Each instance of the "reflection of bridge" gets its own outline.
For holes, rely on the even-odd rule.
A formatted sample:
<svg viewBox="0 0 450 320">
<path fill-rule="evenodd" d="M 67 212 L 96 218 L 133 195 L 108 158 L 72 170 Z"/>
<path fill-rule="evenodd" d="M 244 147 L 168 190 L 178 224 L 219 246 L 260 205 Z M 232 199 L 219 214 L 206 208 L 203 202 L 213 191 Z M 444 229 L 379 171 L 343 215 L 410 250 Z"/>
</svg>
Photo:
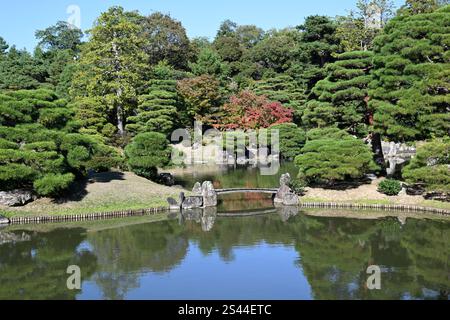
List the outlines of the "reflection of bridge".
<svg viewBox="0 0 450 320">
<path fill-rule="evenodd" d="M 230 188 L 228 189 L 215 189 L 216 193 L 219 195 L 227 194 L 242 193 L 257 193 L 276 194 L 278 191 L 278 189 L 262 188 Z"/>
</svg>

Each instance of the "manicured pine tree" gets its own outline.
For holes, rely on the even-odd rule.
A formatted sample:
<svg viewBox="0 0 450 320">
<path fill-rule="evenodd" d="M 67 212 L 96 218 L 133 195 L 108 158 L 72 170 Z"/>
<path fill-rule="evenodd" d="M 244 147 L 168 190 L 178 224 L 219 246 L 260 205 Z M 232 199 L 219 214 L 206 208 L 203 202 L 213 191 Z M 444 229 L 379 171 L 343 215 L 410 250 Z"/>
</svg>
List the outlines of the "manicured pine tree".
<svg viewBox="0 0 450 320">
<path fill-rule="evenodd" d="M 177 84 L 176 80 L 151 80 L 149 84 L 148 93 L 139 97 L 139 103 L 137 109 L 137 115 L 128 118 L 129 124 L 127 125 L 127 129 L 130 133 L 135 134 L 150 132 L 159 132 L 168 135 L 174 127 L 177 119 L 177 107 L 178 103 Z"/>
<path fill-rule="evenodd" d="M 368 86 L 372 78 L 369 74 L 372 64 L 372 52 L 368 51 L 354 51 L 338 55 L 336 62 L 327 65 L 326 69 L 328 74 L 327 78 L 318 82 L 312 91 L 313 99 L 308 102 L 302 118 L 303 123 L 310 128 L 324 127 L 334 125 L 352 134 L 363 136 L 367 136 L 368 128 L 371 120 L 371 116 L 367 108 L 368 90 Z"/>
<path fill-rule="evenodd" d="M 450 6 L 446 6 L 431 13 L 411 15 L 402 15 L 392 20 L 386 27 L 383 35 L 376 38 L 374 50 L 375 54 L 373 75 L 374 79 L 370 86 L 370 107 L 375 111 L 374 120 L 375 130 L 391 140 L 396 141 L 411 141 L 435 137 L 450 135 L 450 84 L 449 80 L 450 72 L 449 34 Z"/>
<path fill-rule="evenodd" d="M 254 82 L 249 88 L 256 94 L 261 96 L 265 96 L 272 101 L 277 101 L 295 111 L 295 115 L 298 116 L 301 114 L 301 108 L 305 100 L 304 90 L 300 86 L 290 75 L 278 75 L 277 76 Z"/>
</svg>

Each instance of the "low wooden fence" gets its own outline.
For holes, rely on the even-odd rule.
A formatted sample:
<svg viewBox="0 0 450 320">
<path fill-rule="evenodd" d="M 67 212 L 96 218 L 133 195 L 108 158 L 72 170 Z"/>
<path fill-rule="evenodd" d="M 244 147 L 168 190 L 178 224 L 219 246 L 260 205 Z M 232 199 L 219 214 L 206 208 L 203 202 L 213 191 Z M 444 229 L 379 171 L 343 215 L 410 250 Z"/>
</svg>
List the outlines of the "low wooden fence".
<svg viewBox="0 0 450 320">
<path fill-rule="evenodd" d="M 160 207 L 156 208 L 137 210 L 117 211 L 109 212 L 85 214 L 54 215 L 48 216 L 13 217 L 9 219 L 10 224 L 33 224 L 57 222 L 64 222 L 83 221 L 109 219 L 139 216 L 154 215 L 160 213 L 166 213 L 170 211 L 168 207 Z M 371 204 L 334 203 L 319 203 L 310 202 L 306 203 L 301 203 L 299 208 L 311 208 L 334 209 L 365 209 L 391 211 L 418 212 L 423 212 L 446 216 L 450 216 L 450 210 L 435 208 L 406 205 L 393 205 Z M 219 216 L 228 216 L 225 214 L 219 214 Z"/>
</svg>

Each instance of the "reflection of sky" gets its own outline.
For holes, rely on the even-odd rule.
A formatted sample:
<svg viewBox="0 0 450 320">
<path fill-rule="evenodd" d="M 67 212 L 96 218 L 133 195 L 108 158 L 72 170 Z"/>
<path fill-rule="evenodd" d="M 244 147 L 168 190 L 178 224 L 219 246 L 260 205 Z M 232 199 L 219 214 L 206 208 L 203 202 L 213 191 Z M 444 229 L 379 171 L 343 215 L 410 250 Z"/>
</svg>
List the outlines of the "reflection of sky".
<svg viewBox="0 0 450 320">
<path fill-rule="evenodd" d="M 293 247 L 268 245 L 264 243 L 251 247 L 234 247 L 233 252 L 233 260 L 227 262 L 215 251 L 205 257 L 196 244 L 191 243 L 188 254 L 180 266 L 165 274 L 145 273 L 139 279 L 140 287 L 129 291 L 126 298 L 134 300 L 141 299 L 254 299 L 311 299 L 311 289 L 306 278 L 299 267 L 295 263 L 299 259 L 298 254 Z M 81 299 L 102 299 L 101 289 L 93 281 L 85 281 L 83 284 L 82 293 L 76 298 Z"/>
<path fill-rule="evenodd" d="M 84 242 L 80 243 L 76 249 L 76 252 L 79 253 L 83 252 L 84 251 L 92 252 L 93 250 L 92 245 L 87 241 L 82 241 Z"/>
</svg>

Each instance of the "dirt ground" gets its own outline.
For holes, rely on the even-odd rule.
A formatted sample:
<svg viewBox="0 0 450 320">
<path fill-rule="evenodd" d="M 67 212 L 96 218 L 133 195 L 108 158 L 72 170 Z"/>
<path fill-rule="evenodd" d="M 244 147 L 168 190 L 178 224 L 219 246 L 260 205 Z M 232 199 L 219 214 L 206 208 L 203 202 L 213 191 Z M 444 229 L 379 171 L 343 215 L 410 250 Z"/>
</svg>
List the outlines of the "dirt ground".
<svg viewBox="0 0 450 320">
<path fill-rule="evenodd" d="M 377 191 L 378 185 L 383 179 L 378 179 L 369 184 L 365 184 L 353 189 L 341 190 L 332 190 L 320 188 L 307 188 L 306 190 L 305 199 L 310 199 L 325 200 L 328 202 L 366 202 L 368 205 L 370 202 L 379 203 L 393 204 L 416 205 L 424 205 L 425 199 L 421 196 L 413 196 L 407 195 L 404 191 L 397 196 L 387 196 Z M 446 203 L 442 203 L 442 207 L 446 207 Z M 447 205 L 450 209 L 450 204 Z"/>
</svg>

